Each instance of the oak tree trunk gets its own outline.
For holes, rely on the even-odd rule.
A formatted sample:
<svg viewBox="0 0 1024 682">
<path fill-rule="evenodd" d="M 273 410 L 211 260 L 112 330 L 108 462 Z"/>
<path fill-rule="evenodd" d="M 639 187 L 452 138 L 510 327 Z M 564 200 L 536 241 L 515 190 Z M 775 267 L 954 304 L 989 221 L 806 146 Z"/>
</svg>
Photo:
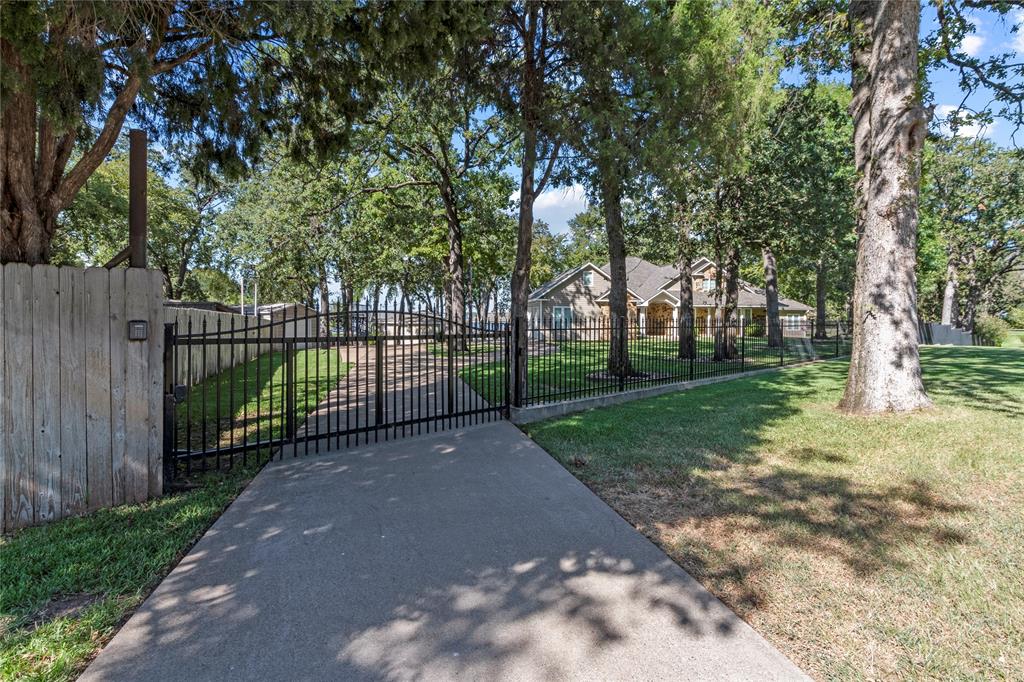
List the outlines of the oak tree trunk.
<svg viewBox="0 0 1024 682">
<path fill-rule="evenodd" d="M 955 259 L 950 257 L 947 264 L 942 304 L 941 319 L 941 324 L 952 326 L 957 323 L 956 316 L 957 276 L 957 265 Z"/>
<path fill-rule="evenodd" d="M 127 114 L 142 84 L 140 74 L 132 74 L 112 99 L 96 139 L 84 151 L 71 169 L 66 170 L 78 138 L 76 129 L 58 130 L 36 104 L 37 77 L 23 61 L 12 43 L 0 36 L 0 60 L 11 87 L 6 85 L 0 123 L 0 263 L 23 262 L 30 264 L 47 263 L 50 257 L 50 246 L 57 228 L 57 215 L 70 204 L 87 179 L 103 161 L 115 143 Z M 151 43 L 147 51 L 151 58 L 155 54 L 156 44 Z"/>
<path fill-rule="evenodd" d="M 694 327 L 693 282 L 692 270 L 693 250 L 692 241 L 690 237 L 687 208 L 684 204 L 680 203 L 676 205 L 676 215 L 678 234 L 679 301 L 678 324 L 678 358 L 683 359 L 690 359 L 696 357 L 695 331 Z"/>
<path fill-rule="evenodd" d="M 847 384 L 840 407 L 848 412 L 865 413 L 914 410 L 930 405 L 921 377 L 918 341 L 915 266 L 921 152 L 928 118 L 922 106 L 918 80 L 919 3 L 907 0 L 853 0 L 850 5 L 853 98 L 850 105 L 854 123 L 855 164 L 860 174 L 857 184 L 857 213 L 858 243 L 854 297 L 852 352 Z"/>
<path fill-rule="evenodd" d="M 452 185 L 446 182 L 442 189 L 442 195 L 448 228 L 448 252 L 446 262 L 446 303 L 452 326 L 454 351 L 465 351 L 466 315 L 465 292 L 465 282 L 462 226 Z"/>
<path fill-rule="evenodd" d="M 326 340 L 330 335 L 330 320 L 329 286 L 326 266 L 321 266 L 318 275 L 318 292 L 319 304 L 318 309 L 319 313 L 318 320 L 318 334 L 321 338 Z"/>
<path fill-rule="evenodd" d="M 543 67 L 539 62 L 543 55 L 538 55 L 535 44 L 539 24 L 542 19 L 538 5 L 532 2 L 525 13 L 523 42 L 524 54 L 521 76 L 520 110 L 523 139 L 516 254 L 510 285 L 510 321 L 513 326 L 513 403 L 517 406 L 524 404 L 527 382 L 528 302 L 534 215 L 533 205 L 536 197 L 535 176 L 538 157 L 537 150 L 542 91 Z"/>
<path fill-rule="evenodd" d="M 782 333 L 779 314 L 779 303 L 777 273 L 777 266 L 775 256 L 770 246 L 766 244 L 762 246 L 762 252 L 765 280 L 767 343 L 769 347 L 776 348 L 782 346 Z"/>
<path fill-rule="evenodd" d="M 827 274 L 827 269 L 823 259 L 818 259 L 815 264 L 815 271 L 816 275 L 815 284 L 816 311 L 815 322 L 815 338 L 822 339 L 827 338 L 826 325 Z"/>
<path fill-rule="evenodd" d="M 734 359 L 740 356 L 735 342 L 740 328 L 739 309 L 739 272 L 740 252 L 738 244 L 734 244 L 729 247 L 727 254 L 725 272 L 725 301 L 723 315 L 725 324 L 724 335 L 725 344 L 724 353 L 726 359 Z"/>
<path fill-rule="evenodd" d="M 612 330 L 607 361 L 607 369 L 610 375 L 617 377 L 628 377 L 631 372 L 628 350 L 628 315 L 626 259 L 621 207 L 622 189 L 614 170 L 602 177 L 601 194 L 609 253 L 610 286 L 609 297 L 610 322 Z"/>
<path fill-rule="evenodd" d="M 715 262 L 714 317 L 712 322 L 714 343 L 713 348 L 713 361 L 724 361 L 727 355 L 725 345 L 724 331 L 725 327 L 724 296 L 724 275 L 722 265 L 724 261 L 722 246 L 717 234 L 714 239 L 715 245 Z"/>
</svg>

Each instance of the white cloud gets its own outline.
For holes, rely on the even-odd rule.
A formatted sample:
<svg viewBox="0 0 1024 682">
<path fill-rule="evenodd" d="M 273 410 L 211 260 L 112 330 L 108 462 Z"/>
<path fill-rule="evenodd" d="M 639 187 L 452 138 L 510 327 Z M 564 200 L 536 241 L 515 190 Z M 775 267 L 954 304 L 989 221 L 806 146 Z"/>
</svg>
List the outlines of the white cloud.
<svg viewBox="0 0 1024 682">
<path fill-rule="evenodd" d="M 542 220 L 548 224 L 554 233 L 563 233 L 567 231 L 567 222 L 577 214 L 586 210 L 588 206 L 585 189 L 579 183 L 567 187 L 548 190 L 540 194 L 534 202 L 534 216 L 536 220 Z M 510 198 L 514 203 L 518 201 L 519 192 L 515 191 Z"/>
<path fill-rule="evenodd" d="M 974 57 L 979 55 L 985 43 L 985 37 L 975 34 L 971 34 L 964 37 L 959 48 L 969 56 Z"/>
<path fill-rule="evenodd" d="M 961 123 L 955 132 L 956 136 L 968 138 L 973 137 L 991 137 L 994 132 L 996 125 L 995 121 L 993 123 L 986 125 L 978 123 Z M 936 107 L 934 115 L 933 123 L 936 124 L 940 133 L 947 136 L 952 135 L 953 133 L 949 120 L 952 114 L 957 111 L 957 107 L 953 105 L 943 104 Z"/>
<path fill-rule="evenodd" d="M 1013 22 L 1018 28 L 1017 34 L 1013 34 L 1012 46 L 1019 53 L 1024 54 L 1024 10 L 1016 10 L 1013 14 Z"/>
</svg>

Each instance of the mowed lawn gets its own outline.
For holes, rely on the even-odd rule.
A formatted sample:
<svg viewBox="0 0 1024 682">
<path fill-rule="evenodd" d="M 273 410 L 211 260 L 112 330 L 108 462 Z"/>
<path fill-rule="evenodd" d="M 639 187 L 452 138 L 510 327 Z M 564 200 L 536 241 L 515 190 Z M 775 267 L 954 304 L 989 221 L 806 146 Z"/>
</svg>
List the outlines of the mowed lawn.
<svg viewBox="0 0 1024 682">
<path fill-rule="evenodd" d="M 846 363 L 837 361 L 798 367 L 576 415 L 527 427 L 531 436 L 619 512 L 809 673 L 819 679 L 1024 679 L 1024 349 L 927 347 L 922 349 L 925 382 L 936 407 L 910 416 L 854 417 L 835 410 L 844 385 Z"/>
<path fill-rule="evenodd" d="M 678 359 L 678 340 L 652 336 L 629 339 L 629 353 L 631 365 L 638 376 L 625 381 L 625 388 L 637 387 L 655 382 L 675 382 L 712 377 L 800 362 L 817 357 L 832 357 L 849 352 L 847 340 L 786 337 L 782 348 L 768 346 L 768 340 L 762 336 L 738 337 L 736 343 L 738 358 L 728 360 L 714 361 L 714 341 L 706 335 L 696 340 L 697 358 L 692 362 Z M 609 350 L 609 341 L 581 340 L 554 340 L 549 342 L 531 344 L 527 364 L 527 395 L 531 404 L 594 396 L 620 390 L 617 381 L 596 377 L 606 369 Z M 460 371 L 460 375 L 475 390 L 491 402 L 500 399 L 505 389 L 506 370 L 504 362 L 490 362 L 491 358 L 481 353 L 474 362 Z"/>
</svg>

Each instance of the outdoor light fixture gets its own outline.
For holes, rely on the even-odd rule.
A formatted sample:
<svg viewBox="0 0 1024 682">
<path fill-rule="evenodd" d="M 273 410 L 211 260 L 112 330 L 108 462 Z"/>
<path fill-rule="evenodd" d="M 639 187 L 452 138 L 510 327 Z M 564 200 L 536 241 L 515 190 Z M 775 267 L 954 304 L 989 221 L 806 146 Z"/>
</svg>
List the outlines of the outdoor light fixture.
<svg viewBox="0 0 1024 682">
<path fill-rule="evenodd" d="M 131 341 L 140 341 L 148 339 L 148 321 L 144 320 L 132 320 L 128 322 L 128 339 Z"/>
</svg>

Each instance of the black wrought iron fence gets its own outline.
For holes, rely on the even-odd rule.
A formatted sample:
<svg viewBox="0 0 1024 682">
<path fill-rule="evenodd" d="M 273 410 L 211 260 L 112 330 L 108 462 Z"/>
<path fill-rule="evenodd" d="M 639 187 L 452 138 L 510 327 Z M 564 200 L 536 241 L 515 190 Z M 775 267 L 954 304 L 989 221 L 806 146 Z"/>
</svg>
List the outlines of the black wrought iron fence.
<svg viewBox="0 0 1024 682">
<path fill-rule="evenodd" d="M 505 371 L 509 364 L 510 339 L 507 324 L 470 320 L 454 321 L 428 314 L 387 310 L 338 311 L 260 322 L 248 317 L 241 325 L 234 319 L 166 327 L 165 474 L 168 481 L 197 469 L 224 468 L 255 457 L 286 456 L 359 445 L 415 434 L 469 425 L 502 417 L 508 406 Z M 469 375 L 478 378 L 472 388 L 466 379 Z"/>
<path fill-rule="evenodd" d="M 687 327 L 668 321 L 653 323 L 645 319 L 615 320 L 605 317 L 567 320 L 532 319 L 526 332 L 526 383 L 515 392 L 525 406 L 589 397 L 667 383 L 702 379 L 813 360 L 839 357 L 849 352 L 849 337 L 846 324 L 830 320 L 822 325 L 802 319 L 785 319 L 773 326 L 762 320 L 738 324 L 717 324 L 713 321 L 699 321 Z M 623 362 L 610 357 L 615 334 L 626 351 Z"/>
<path fill-rule="evenodd" d="M 848 354 L 849 336 L 843 323 L 787 320 L 774 326 L 758 320 L 735 326 L 701 321 L 684 328 L 670 320 L 535 319 L 527 326 L 525 346 L 516 347 L 508 324 L 497 320 L 452 320 L 423 313 L 339 310 L 328 313 L 256 323 L 251 317 L 239 325 L 237 317 L 166 328 L 165 477 L 168 482 L 195 469 L 220 468 L 255 457 L 284 456 L 345 447 L 467 425 L 503 417 L 511 404 L 527 406 L 588 397 L 667 383 L 701 379 Z M 525 379 L 515 382 L 515 357 L 525 361 Z M 622 358 L 610 358 L 613 347 L 626 349 Z"/>
</svg>

